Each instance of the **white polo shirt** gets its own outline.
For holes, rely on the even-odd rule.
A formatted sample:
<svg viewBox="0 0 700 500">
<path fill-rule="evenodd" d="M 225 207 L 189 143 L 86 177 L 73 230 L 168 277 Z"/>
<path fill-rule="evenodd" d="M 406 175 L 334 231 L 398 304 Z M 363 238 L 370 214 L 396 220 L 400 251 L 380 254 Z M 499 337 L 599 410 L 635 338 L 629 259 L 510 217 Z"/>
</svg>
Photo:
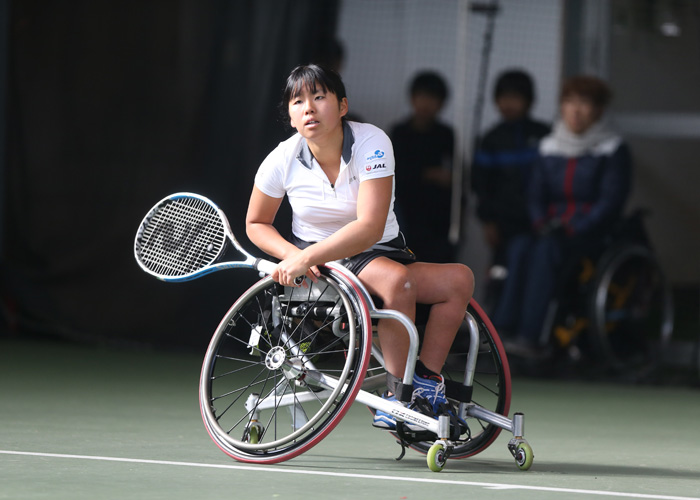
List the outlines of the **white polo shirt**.
<svg viewBox="0 0 700 500">
<path fill-rule="evenodd" d="M 297 133 L 277 146 L 261 164 L 255 178 L 255 186 L 265 194 L 274 198 L 282 198 L 286 194 L 292 208 L 292 231 L 300 239 L 311 242 L 321 241 L 331 235 L 350 222 L 357 219 L 357 200 L 360 182 L 394 175 L 395 163 L 391 141 L 383 131 L 374 125 L 355 122 L 344 122 L 344 140 L 339 174 L 333 186 L 314 158 L 305 139 Z M 379 243 L 387 242 L 398 236 L 399 228 L 394 212 L 394 187 L 392 187 L 392 198 L 383 236 Z"/>
</svg>

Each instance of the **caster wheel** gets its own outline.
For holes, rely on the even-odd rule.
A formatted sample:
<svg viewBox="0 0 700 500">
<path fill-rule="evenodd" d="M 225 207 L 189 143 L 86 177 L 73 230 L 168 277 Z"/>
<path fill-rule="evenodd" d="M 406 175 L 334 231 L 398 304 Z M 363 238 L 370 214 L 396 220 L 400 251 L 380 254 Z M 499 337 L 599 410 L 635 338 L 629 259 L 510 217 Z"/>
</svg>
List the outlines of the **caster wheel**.
<svg viewBox="0 0 700 500">
<path fill-rule="evenodd" d="M 531 466 L 533 462 L 534 456 L 531 446 L 528 443 L 524 442 L 518 444 L 515 451 L 515 458 L 516 464 L 520 470 L 528 470 Z"/>
<path fill-rule="evenodd" d="M 247 442 L 253 444 L 257 444 L 260 442 L 260 438 L 262 433 L 262 427 L 258 425 L 253 425 L 248 429 Z"/>
<path fill-rule="evenodd" d="M 428 451 L 427 456 L 427 463 L 430 470 L 434 472 L 440 472 L 444 467 L 446 463 L 447 458 L 446 453 L 446 448 L 444 443 L 438 441 L 432 445 Z"/>
</svg>

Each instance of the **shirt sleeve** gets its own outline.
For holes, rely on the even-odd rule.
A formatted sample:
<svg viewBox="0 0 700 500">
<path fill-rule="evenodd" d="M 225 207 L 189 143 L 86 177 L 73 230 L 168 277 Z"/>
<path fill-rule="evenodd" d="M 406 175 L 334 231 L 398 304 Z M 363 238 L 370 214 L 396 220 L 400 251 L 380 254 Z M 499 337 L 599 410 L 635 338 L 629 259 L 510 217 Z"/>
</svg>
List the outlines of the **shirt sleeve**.
<svg viewBox="0 0 700 500">
<path fill-rule="evenodd" d="M 256 187 L 265 194 L 274 198 L 283 198 L 286 193 L 286 189 L 284 185 L 283 168 L 284 158 L 279 153 L 278 149 L 275 149 L 267 156 L 258 169 L 254 182 Z"/>
<path fill-rule="evenodd" d="M 395 172 L 395 161 L 393 147 L 390 139 L 381 129 L 374 127 L 373 133 L 369 134 L 357 147 L 356 153 L 359 164 L 359 178 L 360 182 L 371 179 L 393 176 Z"/>
</svg>

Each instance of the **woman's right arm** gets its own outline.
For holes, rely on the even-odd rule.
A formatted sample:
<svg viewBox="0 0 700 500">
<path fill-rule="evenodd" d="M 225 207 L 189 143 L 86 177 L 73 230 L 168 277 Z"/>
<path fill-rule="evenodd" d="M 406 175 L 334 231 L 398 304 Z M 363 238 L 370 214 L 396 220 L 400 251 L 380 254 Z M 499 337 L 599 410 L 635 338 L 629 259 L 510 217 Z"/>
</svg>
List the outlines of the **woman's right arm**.
<svg viewBox="0 0 700 500">
<path fill-rule="evenodd" d="M 273 223 L 280 206 L 283 198 L 274 198 L 263 193 L 261 190 L 254 186 L 250 199 L 246 219 L 246 232 L 251 242 L 266 253 L 280 260 L 284 259 L 293 253 L 300 250 L 280 235 Z"/>
</svg>

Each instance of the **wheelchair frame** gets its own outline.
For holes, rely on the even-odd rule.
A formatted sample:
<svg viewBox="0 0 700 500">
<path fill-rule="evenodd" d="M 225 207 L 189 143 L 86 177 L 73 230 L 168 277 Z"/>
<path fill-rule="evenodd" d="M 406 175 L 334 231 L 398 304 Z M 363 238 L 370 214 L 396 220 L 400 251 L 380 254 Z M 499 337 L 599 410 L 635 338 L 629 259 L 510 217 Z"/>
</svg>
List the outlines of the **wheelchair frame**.
<svg viewBox="0 0 700 500">
<path fill-rule="evenodd" d="M 375 365 L 371 371 L 383 372 L 383 359 L 380 348 L 372 342 L 372 320 L 391 319 L 401 322 L 409 336 L 410 347 L 402 382 L 404 390 L 397 396 L 400 401 L 409 401 L 420 341 L 417 326 L 405 315 L 392 309 L 378 309 L 367 290 L 357 277 L 340 264 L 331 263 L 321 267 L 325 289 L 284 288 L 281 296 L 271 293 L 276 285 L 269 276 L 255 284 L 235 302 L 216 330 L 204 359 L 200 381 L 200 408 L 206 429 L 219 448 L 236 460 L 253 463 L 277 463 L 297 456 L 317 444 L 338 424 L 354 401 L 392 415 L 398 420 L 394 435 L 402 446 L 402 458 L 406 445 L 426 454 L 429 469 L 440 472 L 450 456 L 462 458 L 478 453 L 490 445 L 503 429 L 513 434 L 507 446 L 520 470 L 530 469 L 534 456 L 524 436 L 524 415 L 516 413 L 509 419 L 510 375 L 507 359 L 497 333 L 474 300 L 465 314 L 469 343 L 463 377 L 448 390 L 448 397 L 458 402 L 457 416 L 464 422 L 478 423 L 482 432 L 474 439 L 468 424 L 465 439 L 447 414 L 435 419 L 398 402 L 389 401 L 373 393 L 385 387 L 385 373 L 365 377 L 372 357 Z M 489 409 L 471 400 L 480 354 L 497 380 L 490 392 L 496 396 L 496 408 Z M 314 347 L 319 331 L 329 338 L 322 347 Z M 239 387 L 237 380 L 244 371 L 253 378 Z M 402 422 L 410 422 L 423 431 L 408 432 Z M 458 384 L 459 399 L 453 399 L 450 390 Z M 242 347 L 250 351 L 243 355 L 235 354 Z M 343 367 L 339 370 L 332 366 L 339 359 Z M 217 385 L 228 380 L 222 390 Z M 265 424 L 266 413 L 272 413 Z"/>
</svg>

